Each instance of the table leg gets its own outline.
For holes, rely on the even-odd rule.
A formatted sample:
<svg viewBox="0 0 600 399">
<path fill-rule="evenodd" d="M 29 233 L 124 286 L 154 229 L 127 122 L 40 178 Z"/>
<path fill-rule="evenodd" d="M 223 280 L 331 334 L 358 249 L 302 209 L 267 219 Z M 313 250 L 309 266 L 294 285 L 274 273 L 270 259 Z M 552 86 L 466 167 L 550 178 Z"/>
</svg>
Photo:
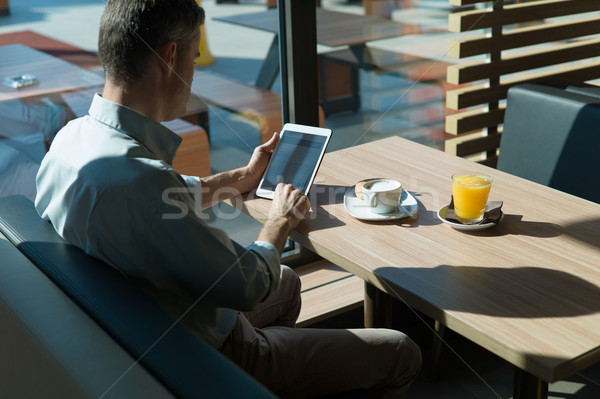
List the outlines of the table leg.
<svg viewBox="0 0 600 399">
<path fill-rule="evenodd" d="M 266 89 L 270 89 L 278 75 L 280 66 L 279 61 L 279 40 L 278 35 L 275 35 L 267 54 L 267 55 L 262 65 L 255 83 L 255 86 L 260 87 Z"/>
<path fill-rule="evenodd" d="M 393 299 L 391 296 L 365 281 L 364 310 L 364 325 L 368 328 L 392 328 L 392 309 Z"/>
<path fill-rule="evenodd" d="M 355 99 L 355 111 L 360 107 L 360 96 L 358 80 L 358 70 L 363 69 L 366 71 L 377 70 L 377 64 L 373 58 L 371 54 L 370 49 L 364 44 L 357 45 L 351 45 L 350 49 L 355 57 L 358 65 L 358 68 L 354 71 L 355 75 L 353 76 L 354 86 L 353 98 Z"/>
<path fill-rule="evenodd" d="M 351 84 L 352 88 L 353 110 L 355 112 L 357 112 L 360 107 L 361 103 L 360 92 L 359 73 L 359 69 L 357 68 L 352 68 L 352 82 Z"/>
<path fill-rule="evenodd" d="M 355 57 L 358 64 L 360 68 L 367 70 L 377 70 L 377 64 L 374 59 L 369 48 L 363 44 L 359 45 L 352 45 L 349 47 Z"/>
<path fill-rule="evenodd" d="M 548 395 L 548 383 L 519 368 L 515 367 L 514 379 L 513 396 L 514 399 L 547 399 Z"/>
<path fill-rule="evenodd" d="M 428 376 L 428 381 L 434 381 L 437 379 L 440 361 L 443 347 L 443 343 L 446 327 L 442 324 L 439 321 L 435 320 L 434 325 L 434 332 L 431 353 L 431 363 Z"/>
</svg>

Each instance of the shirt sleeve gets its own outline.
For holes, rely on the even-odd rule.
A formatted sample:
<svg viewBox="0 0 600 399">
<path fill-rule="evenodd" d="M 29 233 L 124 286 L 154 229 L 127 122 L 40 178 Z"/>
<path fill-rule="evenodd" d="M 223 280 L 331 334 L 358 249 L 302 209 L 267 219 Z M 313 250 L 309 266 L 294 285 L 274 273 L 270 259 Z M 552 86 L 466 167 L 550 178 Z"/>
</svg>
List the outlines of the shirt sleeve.
<svg viewBox="0 0 600 399">
<path fill-rule="evenodd" d="M 249 311 L 266 298 L 278 286 L 281 269 L 278 250 L 271 244 L 263 241 L 257 241 L 245 248 L 231 239 L 224 231 L 208 225 L 204 214 L 192 209 L 193 204 L 182 200 L 177 209 L 180 218 L 165 218 L 174 211 L 172 204 L 165 204 L 152 218 L 152 222 L 146 232 L 145 246 L 146 250 L 145 265 L 139 265 L 148 273 L 145 277 L 159 288 L 171 291 L 179 291 L 183 290 L 195 300 L 207 301 L 219 306 L 244 311 Z M 187 212 L 180 212 L 184 204 L 189 205 Z"/>
<path fill-rule="evenodd" d="M 200 177 L 196 176 L 192 176 L 186 175 L 181 174 L 181 176 L 189 188 L 194 188 L 201 182 Z M 201 190 L 198 191 L 201 193 Z"/>
<path fill-rule="evenodd" d="M 246 247 L 247 250 L 255 252 L 257 255 L 261 257 L 264 262 L 269 268 L 273 270 L 278 269 L 269 266 L 276 265 L 280 265 L 280 259 L 278 250 L 276 249 L 274 245 L 266 241 L 254 241 L 250 246 Z"/>
</svg>

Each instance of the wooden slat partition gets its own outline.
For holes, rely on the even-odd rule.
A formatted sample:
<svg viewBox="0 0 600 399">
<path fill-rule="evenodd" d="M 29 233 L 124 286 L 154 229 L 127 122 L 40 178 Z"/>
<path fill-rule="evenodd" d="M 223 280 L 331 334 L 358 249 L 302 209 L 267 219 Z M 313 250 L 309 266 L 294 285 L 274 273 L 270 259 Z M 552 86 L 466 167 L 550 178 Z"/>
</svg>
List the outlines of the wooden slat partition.
<svg viewBox="0 0 600 399">
<path fill-rule="evenodd" d="M 447 79 L 449 83 L 458 84 L 510 74 L 567 62 L 576 61 L 581 59 L 594 57 L 600 54 L 600 39 L 563 45 L 558 45 L 552 50 L 545 50 L 533 51 L 526 55 L 507 56 L 503 60 L 495 62 L 487 62 L 483 61 L 477 62 L 451 65 L 447 71 Z"/>
<path fill-rule="evenodd" d="M 559 70 L 555 70 L 538 73 L 533 73 L 523 78 L 517 78 L 507 79 L 499 84 L 488 86 L 484 85 L 467 87 L 447 92 L 446 105 L 449 109 L 457 110 L 494 101 L 498 101 L 506 98 L 506 94 L 509 88 L 518 84 L 554 78 L 554 79 L 583 81 L 590 80 L 600 77 L 600 61 L 596 61 L 588 64 L 563 68 Z"/>
<path fill-rule="evenodd" d="M 501 135 L 497 134 L 494 135 L 473 137 L 463 141 L 459 140 L 453 143 L 450 140 L 450 142 L 455 148 L 454 150 L 458 156 L 467 156 L 471 155 L 475 153 L 485 152 L 493 150 L 499 146 L 500 140 Z"/>
<path fill-rule="evenodd" d="M 477 156 L 481 163 L 495 166 L 505 108 L 504 102 L 509 88 L 518 84 L 543 80 L 559 80 L 588 81 L 600 78 L 600 0 L 501 0 L 493 1 L 471 0 L 449 0 L 449 4 L 457 6 L 477 5 L 475 10 L 453 13 L 449 15 L 449 31 L 454 32 L 472 32 L 467 36 L 450 41 L 448 55 L 457 59 L 477 57 L 466 62 L 449 65 L 447 72 L 447 82 L 462 87 L 446 92 L 446 107 L 457 112 L 448 112 L 446 119 L 446 133 L 458 136 L 447 141 L 446 151 L 464 157 Z M 481 30 L 481 34 L 472 31 Z"/>
<path fill-rule="evenodd" d="M 450 14 L 449 17 L 449 30 L 453 32 L 461 32 L 485 28 L 489 28 L 543 19 L 596 11 L 600 10 L 600 3 L 596 0 L 542 0 L 530 2 L 510 5 L 492 10 L 479 10 Z M 503 5 L 504 0 L 495 0 L 493 5 Z M 486 1 L 481 1 L 477 3 L 489 3 Z"/>
<path fill-rule="evenodd" d="M 542 40 L 549 41 L 555 41 L 564 40 L 594 34 L 598 32 L 598 26 L 600 22 L 600 17 L 591 17 L 582 19 L 574 26 L 572 21 L 546 24 L 541 26 L 518 28 L 505 32 L 501 35 L 491 36 L 484 35 L 475 37 L 469 37 L 465 39 L 451 40 L 449 44 L 449 56 L 455 58 L 461 58 L 493 52 L 539 44 Z"/>
<path fill-rule="evenodd" d="M 503 123 L 504 117 L 505 105 L 500 105 L 498 109 L 489 111 L 486 109 L 480 109 L 452 114 L 447 115 L 445 121 L 445 128 L 447 133 L 456 135 L 462 132 L 470 132 L 480 130 L 490 126 L 496 126 Z"/>
</svg>

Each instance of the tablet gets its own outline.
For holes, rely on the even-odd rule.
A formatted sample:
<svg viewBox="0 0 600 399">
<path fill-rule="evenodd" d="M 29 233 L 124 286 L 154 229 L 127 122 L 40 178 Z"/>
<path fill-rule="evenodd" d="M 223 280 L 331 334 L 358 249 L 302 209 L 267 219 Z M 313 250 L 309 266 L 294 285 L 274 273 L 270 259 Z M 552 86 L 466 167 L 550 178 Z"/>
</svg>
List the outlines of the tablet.
<svg viewBox="0 0 600 399">
<path fill-rule="evenodd" d="M 283 126 L 278 143 L 273 153 L 257 189 L 257 195 L 264 198 L 272 198 L 277 184 L 281 182 L 292 185 L 301 191 L 304 195 L 308 194 L 319 167 L 332 133 L 330 129 L 288 123 Z"/>
</svg>

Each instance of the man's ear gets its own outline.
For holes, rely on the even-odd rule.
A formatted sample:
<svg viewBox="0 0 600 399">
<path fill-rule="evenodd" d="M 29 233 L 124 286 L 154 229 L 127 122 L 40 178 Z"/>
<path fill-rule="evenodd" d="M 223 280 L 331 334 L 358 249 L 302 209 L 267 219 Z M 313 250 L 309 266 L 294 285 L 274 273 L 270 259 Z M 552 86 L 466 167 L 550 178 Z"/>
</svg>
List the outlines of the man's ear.
<svg viewBox="0 0 600 399">
<path fill-rule="evenodd" d="M 166 71 L 164 72 L 170 73 L 173 69 L 175 64 L 175 60 L 177 55 L 177 46 L 174 41 L 170 41 L 161 46 L 158 52 L 159 57 L 161 58 L 160 63 L 160 67 Z"/>
</svg>

